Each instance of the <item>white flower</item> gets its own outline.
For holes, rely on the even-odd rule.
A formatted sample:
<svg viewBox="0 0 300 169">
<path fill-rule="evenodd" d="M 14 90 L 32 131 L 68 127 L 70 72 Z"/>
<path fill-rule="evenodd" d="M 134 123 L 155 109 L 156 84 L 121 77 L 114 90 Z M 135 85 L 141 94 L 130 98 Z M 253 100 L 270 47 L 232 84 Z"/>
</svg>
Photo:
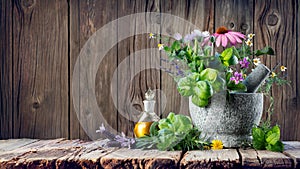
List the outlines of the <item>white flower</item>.
<svg viewBox="0 0 300 169">
<path fill-rule="evenodd" d="M 150 32 L 149 37 L 150 39 L 154 39 L 155 38 L 155 34 L 151 33 Z"/>
<path fill-rule="evenodd" d="M 164 48 L 164 44 L 158 44 L 158 46 L 159 50 L 163 50 Z"/>
<path fill-rule="evenodd" d="M 227 71 L 230 73 L 234 72 L 233 71 L 231 68 Z"/>
<path fill-rule="evenodd" d="M 257 65 L 261 63 L 260 58 L 254 58 L 253 60 L 253 64 L 257 66 Z"/>
<path fill-rule="evenodd" d="M 210 35 L 211 34 L 207 31 L 203 31 L 205 32 L 202 32 L 202 36 L 205 37 L 209 37 Z"/>
<path fill-rule="evenodd" d="M 280 68 L 283 73 L 285 70 L 287 70 L 287 67 L 283 66 L 280 67 Z"/>
<path fill-rule="evenodd" d="M 247 46 L 251 46 L 249 47 L 253 46 L 253 44 L 251 40 L 249 39 L 248 38 L 245 42 Z"/>
<path fill-rule="evenodd" d="M 246 36 L 251 40 L 255 35 L 256 34 L 251 33 Z"/>
</svg>

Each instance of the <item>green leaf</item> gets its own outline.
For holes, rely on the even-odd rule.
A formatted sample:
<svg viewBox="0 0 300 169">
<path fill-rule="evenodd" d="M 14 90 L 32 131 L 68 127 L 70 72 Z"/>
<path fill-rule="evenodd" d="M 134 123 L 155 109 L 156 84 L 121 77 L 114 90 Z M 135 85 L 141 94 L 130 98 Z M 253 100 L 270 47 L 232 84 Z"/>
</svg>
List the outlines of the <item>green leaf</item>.
<svg viewBox="0 0 300 169">
<path fill-rule="evenodd" d="M 264 55 L 265 54 L 274 55 L 274 50 L 270 47 L 268 46 L 260 50 L 255 50 L 254 53 L 256 56 Z"/>
<path fill-rule="evenodd" d="M 230 81 L 227 85 L 227 89 L 228 89 L 235 92 L 243 92 L 247 91 L 247 87 L 242 83 L 235 84 L 233 81 Z"/>
<path fill-rule="evenodd" d="M 150 136 L 154 136 L 158 135 L 158 128 L 159 130 L 158 125 L 160 123 L 156 122 L 153 122 L 150 127 Z"/>
<path fill-rule="evenodd" d="M 185 78 L 181 78 L 178 82 L 177 84 L 178 86 L 177 88 L 179 92 L 182 96 L 191 96 L 193 93 L 193 83 L 194 83 L 190 77 L 183 77 Z"/>
<path fill-rule="evenodd" d="M 281 141 L 277 141 L 276 144 L 272 145 L 273 144 L 268 144 L 266 147 L 267 150 L 272 151 L 279 152 L 283 152 L 284 148 L 284 146 L 282 142 Z"/>
<path fill-rule="evenodd" d="M 228 60 L 228 64 L 231 65 L 236 65 L 238 63 L 238 59 L 235 55 L 231 55 L 233 56 Z"/>
<path fill-rule="evenodd" d="M 218 71 L 214 69 L 210 68 L 207 68 L 203 70 L 200 74 L 200 80 L 204 81 L 205 80 L 212 82 L 213 82 L 217 79 L 218 73 Z"/>
<path fill-rule="evenodd" d="M 208 99 L 202 99 L 195 95 L 193 95 L 192 98 L 192 104 L 193 102 L 196 106 L 203 107 L 207 106 L 209 102 Z"/>
<path fill-rule="evenodd" d="M 212 84 L 211 82 L 212 89 L 213 87 L 213 92 L 216 93 L 220 91 L 225 90 L 226 83 L 225 79 L 221 78 L 223 77 L 217 76 L 217 78 Z"/>
<path fill-rule="evenodd" d="M 276 133 L 274 133 L 270 134 L 268 137 L 267 135 L 266 141 L 268 144 L 275 145 L 278 140 L 279 142 L 280 136 L 280 135 Z"/>
<path fill-rule="evenodd" d="M 169 52 L 172 50 L 167 46 L 164 46 L 164 51 Z"/>
<path fill-rule="evenodd" d="M 265 148 L 265 134 L 261 128 L 257 127 L 253 127 L 252 130 L 253 143 L 253 147 L 258 150 L 264 150 Z"/>
<path fill-rule="evenodd" d="M 180 42 L 178 41 L 174 41 L 171 47 L 173 51 L 174 50 L 178 51 L 181 47 L 180 46 Z"/>
<path fill-rule="evenodd" d="M 271 130 L 267 132 L 266 137 L 266 141 L 268 144 L 275 145 L 278 140 L 279 142 L 280 138 L 280 130 L 279 126 L 275 125 L 277 126 L 272 127 L 272 128 Z"/>
<path fill-rule="evenodd" d="M 232 48 L 229 48 L 225 49 L 221 54 L 221 58 L 223 59 L 220 59 L 226 61 L 230 60 L 231 56 L 232 58 L 233 53 L 233 49 Z"/>
<path fill-rule="evenodd" d="M 213 93 L 213 89 L 209 82 L 207 81 L 198 81 L 194 87 L 193 90 L 194 90 L 194 94 L 201 99 L 206 100 L 207 100 L 211 97 Z"/>
</svg>

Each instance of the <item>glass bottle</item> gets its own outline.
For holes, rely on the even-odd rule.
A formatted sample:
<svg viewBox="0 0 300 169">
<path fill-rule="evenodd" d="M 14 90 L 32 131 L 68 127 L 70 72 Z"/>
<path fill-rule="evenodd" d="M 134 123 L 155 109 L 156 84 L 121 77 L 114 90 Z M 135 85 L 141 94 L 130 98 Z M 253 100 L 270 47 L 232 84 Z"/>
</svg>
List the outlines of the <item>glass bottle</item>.
<svg viewBox="0 0 300 169">
<path fill-rule="evenodd" d="M 150 89 L 148 89 L 148 90 L 145 94 L 145 98 L 147 99 L 143 101 L 144 106 L 144 110 L 141 115 L 139 119 L 138 123 L 136 123 L 134 130 L 135 136 L 139 138 L 140 137 L 151 134 L 150 133 L 150 128 L 151 124 L 155 121 L 159 121 L 160 119 L 156 114 L 154 111 L 155 107 L 155 102 L 154 98 L 155 96 L 155 92 Z"/>
</svg>

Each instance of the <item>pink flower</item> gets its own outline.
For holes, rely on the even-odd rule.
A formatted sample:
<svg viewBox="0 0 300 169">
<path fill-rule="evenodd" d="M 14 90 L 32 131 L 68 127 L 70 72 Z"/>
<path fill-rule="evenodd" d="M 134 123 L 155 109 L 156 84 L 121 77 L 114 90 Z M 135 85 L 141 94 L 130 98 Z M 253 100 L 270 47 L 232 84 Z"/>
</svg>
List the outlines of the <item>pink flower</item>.
<svg viewBox="0 0 300 169">
<path fill-rule="evenodd" d="M 242 81 L 244 80 L 243 75 L 242 73 L 235 72 L 233 77 L 230 78 L 230 80 L 235 82 L 235 84 L 237 84 Z"/>
<path fill-rule="evenodd" d="M 218 48 L 221 44 L 224 47 L 226 47 L 228 43 L 228 39 L 230 43 L 230 44 L 234 46 L 235 45 L 238 43 L 242 43 L 242 39 L 245 39 L 245 35 L 239 32 L 231 31 L 233 30 L 228 30 L 226 27 L 222 26 L 217 29 L 216 33 L 213 34 L 214 37 L 215 35 L 216 41 L 216 45 Z"/>
</svg>

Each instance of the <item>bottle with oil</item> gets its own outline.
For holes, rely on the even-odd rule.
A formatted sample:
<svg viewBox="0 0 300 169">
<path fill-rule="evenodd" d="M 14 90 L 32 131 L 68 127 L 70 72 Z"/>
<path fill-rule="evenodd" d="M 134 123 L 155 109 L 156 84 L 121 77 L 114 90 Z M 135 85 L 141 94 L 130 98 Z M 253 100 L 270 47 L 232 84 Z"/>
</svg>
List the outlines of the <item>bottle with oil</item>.
<svg viewBox="0 0 300 169">
<path fill-rule="evenodd" d="M 154 111 L 155 107 L 155 102 L 154 98 L 155 96 L 155 92 L 150 89 L 147 89 L 149 90 L 145 93 L 145 98 L 147 99 L 143 101 L 144 106 L 144 110 L 141 115 L 139 121 L 135 124 L 134 133 L 137 138 L 145 136 L 150 134 L 150 127 L 153 122 L 157 121 L 161 120 L 160 119 L 156 114 Z"/>
</svg>

